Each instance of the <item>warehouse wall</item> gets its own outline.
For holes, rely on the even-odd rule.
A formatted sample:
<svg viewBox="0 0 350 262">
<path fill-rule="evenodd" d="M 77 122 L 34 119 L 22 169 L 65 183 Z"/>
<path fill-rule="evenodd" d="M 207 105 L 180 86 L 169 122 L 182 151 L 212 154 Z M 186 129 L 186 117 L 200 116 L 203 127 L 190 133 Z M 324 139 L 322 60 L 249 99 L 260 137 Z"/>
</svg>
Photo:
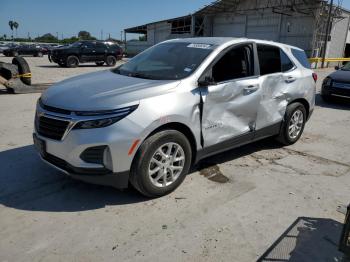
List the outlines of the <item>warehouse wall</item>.
<svg viewBox="0 0 350 262">
<path fill-rule="evenodd" d="M 252 13 L 244 15 L 226 14 L 221 14 L 205 19 L 204 36 L 211 36 L 244 37 L 276 41 L 300 47 L 310 53 L 312 48 L 312 42 L 314 26 L 314 17 L 303 15 L 296 13 L 292 16 L 281 15 L 272 12 L 272 10 L 266 10 L 262 13 L 256 14 Z"/>
<path fill-rule="evenodd" d="M 345 45 L 347 38 L 347 32 L 349 28 L 349 23 L 350 15 L 349 13 L 344 11 L 342 15 L 342 16 L 346 17 L 345 18 L 333 24 L 332 30 L 331 33 L 331 40 L 328 44 L 327 53 L 327 57 L 343 57 L 344 53 Z"/>
</svg>

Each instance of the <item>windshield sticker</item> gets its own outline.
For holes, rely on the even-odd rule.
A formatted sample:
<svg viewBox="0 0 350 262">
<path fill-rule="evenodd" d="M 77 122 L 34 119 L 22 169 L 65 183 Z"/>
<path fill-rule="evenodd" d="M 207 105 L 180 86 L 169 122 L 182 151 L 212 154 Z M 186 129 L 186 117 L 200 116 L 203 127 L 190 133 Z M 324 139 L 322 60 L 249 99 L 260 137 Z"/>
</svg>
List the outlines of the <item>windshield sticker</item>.
<svg viewBox="0 0 350 262">
<path fill-rule="evenodd" d="M 213 46 L 209 44 L 190 44 L 186 47 L 191 48 L 207 49 L 209 49 Z"/>
</svg>

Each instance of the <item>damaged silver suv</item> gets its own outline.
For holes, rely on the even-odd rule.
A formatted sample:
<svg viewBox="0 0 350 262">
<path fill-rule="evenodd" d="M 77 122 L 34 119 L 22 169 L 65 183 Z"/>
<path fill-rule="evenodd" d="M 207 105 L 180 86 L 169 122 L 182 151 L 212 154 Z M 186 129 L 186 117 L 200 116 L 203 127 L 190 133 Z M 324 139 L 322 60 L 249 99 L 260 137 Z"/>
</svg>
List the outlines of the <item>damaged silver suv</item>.
<svg viewBox="0 0 350 262">
<path fill-rule="evenodd" d="M 301 137 L 305 124 L 313 110 L 315 102 L 315 83 L 317 77 L 310 68 L 304 51 L 295 47 L 273 42 L 240 38 L 191 38 L 166 41 L 150 48 L 117 68 L 110 70 L 78 76 L 61 82 L 48 89 L 38 101 L 35 122 L 34 142 L 43 160 L 74 178 L 89 182 L 123 188 L 127 187 L 129 182 L 144 195 L 151 197 L 162 196 L 172 191 L 182 183 L 192 164 L 208 156 L 270 136 L 275 136 L 285 145 L 293 144 Z"/>
</svg>

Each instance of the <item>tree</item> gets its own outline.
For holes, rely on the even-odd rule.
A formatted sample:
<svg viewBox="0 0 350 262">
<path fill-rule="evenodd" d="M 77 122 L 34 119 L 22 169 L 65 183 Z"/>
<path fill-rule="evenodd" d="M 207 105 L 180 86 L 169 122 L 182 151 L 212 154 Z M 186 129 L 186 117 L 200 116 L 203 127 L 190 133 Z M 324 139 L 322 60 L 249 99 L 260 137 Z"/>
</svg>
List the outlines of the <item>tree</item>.
<svg viewBox="0 0 350 262">
<path fill-rule="evenodd" d="M 9 23 L 10 28 L 12 32 L 12 40 L 13 38 L 13 31 L 14 25 L 14 21 L 10 20 Z"/>
<path fill-rule="evenodd" d="M 96 40 L 96 38 L 92 36 L 91 35 L 88 31 L 80 31 L 78 34 L 79 39 L 82 40 Z"/>
<path fill-rule="evenodd" d="M 58 39 L 53 35 L 51 33 L 47 33 L 39 37 L 35 38 L 35 41 L 40 42 L 47 42 L 51 43 L 53 42 L 57 42 Z"/>
<path fill-rule="evenodd" d="M 13 27 L 15 28 L 16 32 L 16 39 L 17 37 L 17 30 L 19 26 L 19 23 L 15 21 L 13 23 Z"/>
<path fill-rule="evenodd" d="M 3 36 L 4 40 L 8 39 L 7 38 L 7 35 L 5 33 Z"/>
</svg>

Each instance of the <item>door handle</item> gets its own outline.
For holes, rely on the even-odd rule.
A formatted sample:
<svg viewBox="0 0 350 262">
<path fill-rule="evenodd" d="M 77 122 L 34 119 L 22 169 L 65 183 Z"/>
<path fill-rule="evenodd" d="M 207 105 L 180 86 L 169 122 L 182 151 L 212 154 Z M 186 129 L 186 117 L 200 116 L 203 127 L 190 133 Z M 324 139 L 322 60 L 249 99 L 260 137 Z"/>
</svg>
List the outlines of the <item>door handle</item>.
<svg viewBox="0 0 350 262">
<path fill-rule="evenodd" d="M 291 83 L 297 80 L 295 79 L 297 78 L 290 76 L 288 76 L 285 80 L 286 83 Z"/>
<path fill-rule="evenodd" d="M 247 86 L 243 89 L 246 91 L 250 91 L 248 92 L 255 91 L 260 87 L 257 85 L 250 85 L 248 86 Z"/>
</svg>

